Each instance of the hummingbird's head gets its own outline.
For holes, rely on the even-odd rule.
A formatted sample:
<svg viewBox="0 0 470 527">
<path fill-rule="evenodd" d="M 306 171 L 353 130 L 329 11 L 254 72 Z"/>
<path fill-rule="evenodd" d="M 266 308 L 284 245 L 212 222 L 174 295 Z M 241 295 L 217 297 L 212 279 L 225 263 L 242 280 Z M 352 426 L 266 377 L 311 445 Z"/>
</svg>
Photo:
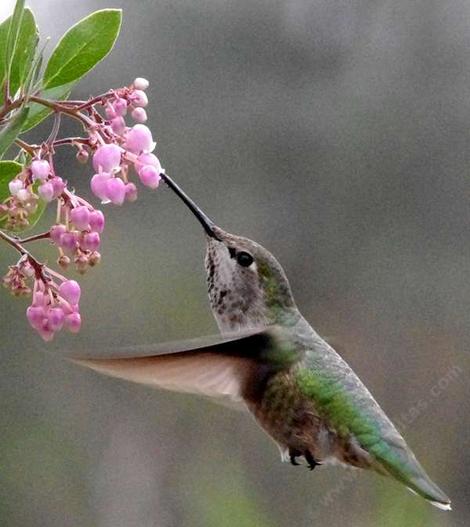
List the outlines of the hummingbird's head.
<svg viewBox="0 0 470 527">
<path fill-rule="evenodd" d="M 221 331 L 234 331 L 268 326 L 272 324 L 294 324 L 300 316 L 295 304 L 287 277 L 280 264 L 271 253 L 259 244 L 247 238 L 230 234 L 214 224 L 168 175 L 161 175 L 167 183 L 190 209 L 204 228 L 207 240 L 207 248 L 205 262 L 209 297 L 212 310 Z"/>
</svg>

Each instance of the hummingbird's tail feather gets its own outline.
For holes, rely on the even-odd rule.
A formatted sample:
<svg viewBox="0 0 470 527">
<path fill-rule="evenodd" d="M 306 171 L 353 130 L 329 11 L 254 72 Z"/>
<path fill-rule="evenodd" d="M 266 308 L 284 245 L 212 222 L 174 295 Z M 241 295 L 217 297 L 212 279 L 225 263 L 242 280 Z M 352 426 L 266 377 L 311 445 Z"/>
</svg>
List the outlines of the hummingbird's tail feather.
<svg viewBox="0 0 470 527">
<path fill-rule="evenodd" d="M 410 491 L 422 497 L 441 510 L 451 510 L 451 502 L 447 495 L 432 481 L 406 444 L 402 438 L 399 436 L 387 441 L 383 441 L 381 445 L 371 450 L 374 457 L 379 463 L 381 469 L 384 468 L 388 474 L 405 485 Z M 384 473 L 380 469 L 379 472 Z"/>
</svg>

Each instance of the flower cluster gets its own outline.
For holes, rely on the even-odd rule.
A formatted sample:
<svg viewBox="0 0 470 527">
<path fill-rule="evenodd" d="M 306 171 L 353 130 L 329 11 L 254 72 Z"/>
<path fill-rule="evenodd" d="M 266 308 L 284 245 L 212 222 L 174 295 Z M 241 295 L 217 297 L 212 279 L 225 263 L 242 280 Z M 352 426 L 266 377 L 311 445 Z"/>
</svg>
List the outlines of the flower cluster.
<svg viewBox="0 0 470 527">
<path fill-rule="evenodd" d="M 41 280 L 35 280 L 33 293 L 32 304 L 28 307 L 26 312 L 29 323 L 40 335 L 46 341 L 51 341 L 55 333 L 65 327 L 72 333 L 76 333 L 80 330 L 81 324 L 81 317 L 79 311 L 79 302 L 81 290 L 79 284 L 73 280 L 67 280 L 64 278 L 60 284 L 52 280 L 45 282 Z"/>
<path fill-rule="evenodd" d="M 85 101 L 55 101 L 53 106 L 57 116 L 71 116 L 82 123 L 85 137 L 57 138 L 60 122 L 57 117 L 49 139 L 40 145 L 19 144 L 28 161 L 9 185 L 10 196 L 0 205 L 0 221 L 4 229 L 20 231 L 30 224 L 41 202 L 57 202 L 56 222 L 46 232 L 23 240 L 11 238 L 7 241 L 21 252 L 22 256 L 16 266 L 11 266 L 2 283 L 16 295 L 33 294 L 33 301 L 27 312 L 28 321 L 46 341 L 64 326 L 74 332 L 79 330 L 81 322 L 78 310 L 79 286 L 75 281 L 67 279 L 34 259 L 23 245 L 30 240 L 49 239 L 58 252 L 57 264 L 66 270 L 72 262 L 80 274 L 101 261 L 99 251 L 105 220 L 103 212 L 75 193 L 67 180 L 57 173 L 54 163 L 55 149 L 66 144 L 77 149 L 76 159 L 81 163 L 87 163 L 91 158 L 94 172 L 90 180 L 91 193 L 104 204 L 120 205 L 137 200 L 137 182 L 153 190 L 159 186 L 163 169 L 154 152 L 156 146 L 150 130 L 146 125 L 148 98 L 146 92 L 149 84 L 146 79 L 136 78 L 132 84 Z M 125 119 L 129 116 L 135 122 L 129 127 Z M 130 179 L 134 172 L 136 183 Z M 9 237 L 0 231 L 4 240 Z M 28 284 L 29 279 L 33 282 L 31 288 Z M 59 280 L 60 284 L 53 280 L 52 276 Z M 45 101 L 50 107 L 51 101 Z"/>
</svg>

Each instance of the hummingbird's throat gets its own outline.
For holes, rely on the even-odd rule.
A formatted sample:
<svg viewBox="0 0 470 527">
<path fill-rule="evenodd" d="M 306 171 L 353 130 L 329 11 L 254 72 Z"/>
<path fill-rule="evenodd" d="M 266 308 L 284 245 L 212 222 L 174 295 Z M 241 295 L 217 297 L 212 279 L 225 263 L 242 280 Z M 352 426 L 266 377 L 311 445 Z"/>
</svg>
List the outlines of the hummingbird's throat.
<svg viewBox="0 0 470 527">
<path fill-rule="evenodd" d="M 205 264 L 207 276 L 208 293 L 212 311 L 221 332 L 229 332 L 266 327 L 274 322 L 270 317 L 263 298 L 263 292 L 259 286 L 256 274 L 241 273 L 238 265 L 230 255 L 224 243 L 208 239 Z"/>
</svg>

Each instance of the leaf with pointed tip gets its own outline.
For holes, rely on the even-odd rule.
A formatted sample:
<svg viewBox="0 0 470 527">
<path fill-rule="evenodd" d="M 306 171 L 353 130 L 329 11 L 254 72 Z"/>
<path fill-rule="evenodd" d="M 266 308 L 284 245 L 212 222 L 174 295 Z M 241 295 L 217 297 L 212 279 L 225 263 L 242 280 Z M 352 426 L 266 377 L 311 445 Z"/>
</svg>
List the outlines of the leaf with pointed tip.
<svg viewBox="0 0 470 527">
<path fill-rule="evenodd" d="M 30 9 L 25 9 L 18 36 L 16 48 L 10 71 L 10 92 L 13 96 L 18 89 L 24 87 L 24 84 L 30 72 L 39 38 L 38 30 L 34 16 Z"/>
<path fill-rule="evenodd" d="M 6 43 L 5 68 L 6 76 L 9 77 L 11 66 L 17 46 L 20 31 L 24 12 L 24 8 L 25 0 L 17 0 L 13 14 L 8 25 L 8 33 Z"/>
<path fill-rule="evenodd" d="M 122 16 L 122 11 L 118 9 L 104 9 L 93 13 L 80 21 L 69 29 L 58 43 L 49 60 L 44 75 L 44 86 L 49 89 L 77 81 L 87 73 L 111 51 L 119 33 Z"/>
<path fill-rule="evenodd" d="M 6 71 L 6 46 L 8 34 L 9 26 L 11 17 L 0 24 L 0 102 L 3 101 L 4 95 L 4 83 Z"/>
<path fill-rule="evenodd" d="M 17 111 L 10 120 L 0 131 L 0 160 L 11 145 L 12 145 L 21 130 L 23 125 L 28 117 L 29 109 L 28 107 L 23 107 Z"/>
<path fill-rule="evenodd" d="M 10 195 L 9 188 L 9 182 L 21 171 L 23 167 L 21 164 L 14 161 L 4 160 L 6 161 L 0 161 L 0 204 Z"/>
</svg>

